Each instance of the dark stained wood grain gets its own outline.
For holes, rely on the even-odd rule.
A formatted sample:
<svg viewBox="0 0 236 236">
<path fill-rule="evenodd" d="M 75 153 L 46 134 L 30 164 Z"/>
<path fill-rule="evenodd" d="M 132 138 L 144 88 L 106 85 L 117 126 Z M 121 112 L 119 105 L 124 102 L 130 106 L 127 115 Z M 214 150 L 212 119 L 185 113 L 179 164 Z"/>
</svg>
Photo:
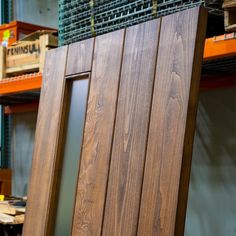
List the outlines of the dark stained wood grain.
<svg viewBox="0 0 236 236">
<path fill-rule="evenodd" d="M 92 62 L 92 58 L 94 45 L 94 38 L 92 38 L 86 40 L 74 43 L 69 45 L 68 54 L 68 58 L 66 70 L 66 75 L 69 75 L 91 71 Z"/>
<path fill-rule="evenodd" d="M 124 30 L 103 35 L 96 38 L 91 78 L 91 82 L 89 95 L 84 137 L 80 167 L 74 216 L 72 234 L 75 235 L 85 235 L 92 236 L 100 235 L 102 223 L 104 206 L 108 172 L 109 166 L 114 124 L 119 82 L 123 48 L 124 34 Z"/>
<path fill-rule="evenodd" d="M 159 32 L 160 20 L 155 20 L 128 28 L 126 33 L 124 53 L 122 68 L 120 87 L 115 128 L 114 139 L 111 161 L 106 204 L 103 227 L 103 234 L 108 236 L 113 235 L 136 235 L 142 183 L 145 155 L 150 111 L 155 70 Z"/>
<path fill-rule="evenodd" d="M 189 178 L 200 74 L 206 25 L 206 12 L 199 7 L 156 20 L 137 25 L 127 29 L 114 32 L 73 44 L 69 46 L 50 51 L 46 58 L 37 125 L 32 172 L 29 188 L 24 236 L 51 236 L 54 229 L 53 221 L 57 203 L 57 192 L 60 182 L 60 171 L 62 167 L 63 128 L 66 121 L 67 105 L 69 97 L 69 88 L 66 84 L 66 79 L 82 73 L 87 76 L 91 74 L 86 116 L 78 177 L 78 182 L 72 229 L 72 235 L 87 236 L 129 236 L 133 235 L 146 236 L 156 235 L 161 236 L 182 236 L 184 231 L 184 221 L 186 209 Z"/>
<path fill-rule="evenodd" d="M 199 87 L 201 60 L 204 46 L 203 41 L 205 32 L 206 16 L 199 8 L 196 8 L 162 18 L 162 25 L 157 63 L 153 101 L 148 142 L 144 179 L 140 212 L 138 234 L 139 236 L 147 235 L 170 236 L 175 235 L 176 214 L 178 203 L 178 192 L 181 185 L 180 180 L 183 157 L 190 160 L 193 137 L 194 123 L 189 120 L 195 120 L 197 101 L 198 98 L 197 93 Z M 182 218 L 177 221 L 179 224 L 183 224 L 184 220 L 183 214 L 179 214 Z M 178 206 L 186 208 L 186 198 L 185 201 L 180 202 L 185 206 Z M 199 22 L 203 23 L 200 26 Z"/>
<path fill-rule="evenodd" d="M 41 94 L 40 101 L 37 124 L 32 169 L 29 188 L 27 207 L 26 217 L 23 234 L 25 236 L 41 236 L 46 235 L 47 230 L 47 226 L 50 220 L 49 217 L 49 209 L 53 200 L 51 196 L 54 190 L 53 187 L 56 156 L 58 145 L 58 138 L 61 116 L 62 100 L 64 92 L 65 81 L 64 77 L 66 64 L 67 50 L 67 46 L 50 51 L 47 55 L 45 64 L 43 77 L 44 79 Z"/>
<path fill-rule="evenodd" d="M 191 170 L 191 166 L 193 147 L 194 136 L 196 121 L 197 109 L 199 93 L 201 72 L 201 67 L 198 65 L 201 65 L 203 60 L 203 55 L 205 39 L 206 30 L 207 24 L 207 10 L 201 7 L 197 28 L 196 42 L 193 61 L 192 73 L 192 77 L 190 87 L 190 93 L 188 105 L 188 109 L 186 125 L 182 163 L 180 181 L 178 201 L 176 217 L 175 230 L 175 235 L 180 236 L 184 235 L 185 223 L 186 212 L 188 197 L 190 176 Z"/>
</svg>

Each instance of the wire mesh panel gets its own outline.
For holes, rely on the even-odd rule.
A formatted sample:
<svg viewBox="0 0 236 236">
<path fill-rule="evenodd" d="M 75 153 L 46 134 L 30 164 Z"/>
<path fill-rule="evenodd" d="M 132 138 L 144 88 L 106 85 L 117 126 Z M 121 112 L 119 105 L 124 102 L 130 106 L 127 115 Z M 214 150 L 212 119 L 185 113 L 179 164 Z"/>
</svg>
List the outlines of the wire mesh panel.
<svg viewBox="0 0 236 236">
<path fill-rule="evenodd" d="M 213 5 L 213 0 L 208 0 L 207 3 L 203 0 L 96 0 L 59 0 L 59 41 L 60 45 L 68 44 L 88 38 L 98 35 L 116 30 L 136 24 L 152 19 L 199 5 L 207 5 L 210 11 L 216 14 L 222 14 L 215 3 Z"/>
</svg>

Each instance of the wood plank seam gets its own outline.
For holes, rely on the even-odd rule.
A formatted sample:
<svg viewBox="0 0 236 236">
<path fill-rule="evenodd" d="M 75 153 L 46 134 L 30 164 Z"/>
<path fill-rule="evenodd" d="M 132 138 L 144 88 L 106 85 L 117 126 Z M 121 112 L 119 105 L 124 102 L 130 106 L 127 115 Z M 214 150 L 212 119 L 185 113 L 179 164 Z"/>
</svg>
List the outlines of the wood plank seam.
<svg viewBox="0 0 236 236">
<path fill-rule="evenodd" d="M 124 33 L 124 35 L 122 49 L 121 64 L 119 74 L 119 80 L 117 92 L 117 95 L 115 108 L 115 112 L 113 124 L 113 131 L 112 137 L 111 146 L 112 147 L 113 146 L 114 138 L 115 127 L 117 114 L 118 100 L 120 90 L 120 86 L 121 74 L 123 62 L 124 56 L 124 50 L 126 38 L 126 34 L 127 30 L 125 28 Z M 106 204 L 107 197 L 108 185 L 110 169 L 111 162 L 112 148 L 111 148 L 109 156 L 110 156 L 109 160 L 109 164 L 108 173 L 106 184 L 105 197 L 103 209 L 103 213 L 102 220 L 100 236 L 102 236 L 103 229 L 104 223 L 105 208 Z"/>
<path fill-rule="evenodd" d="M 140 214 L 141 202 L 143 189 L 144 177 L 144 172 L 146 164 L 146 159 L 148 144 L 148 140 L 150 129 L 151 114 L 152 110 L 153 102 L 153 98 L 155 83 L 155 73 L 157 65 L 157 61 L 159 48 L 160 39 L 162 24 L 162 16 L 160 19 L 159 32 L 158 31 L 157 45 L 157 49 L 155 63 L 153 79 L 152 93 L 151 100 L 151 107 L 149 111 L 149 116 L 148 127 L 146 143 L 145 152 L 144 164 L 142 180 L 141 193 L 139 208 L 138 217 L 138 226 L 136 230 L 136 234 L 134 235 L 138 235 L 139 222 L 140 218 Z"/>
</svg>

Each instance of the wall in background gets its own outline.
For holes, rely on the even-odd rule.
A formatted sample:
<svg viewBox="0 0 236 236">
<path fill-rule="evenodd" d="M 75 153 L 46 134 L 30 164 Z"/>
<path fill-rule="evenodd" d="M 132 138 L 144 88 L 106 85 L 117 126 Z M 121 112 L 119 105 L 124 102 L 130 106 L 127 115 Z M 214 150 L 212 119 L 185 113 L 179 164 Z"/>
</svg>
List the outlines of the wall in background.
<svg viewBox="0 0 236 236">
<path fill-rule="evenodd" d="M 14 0 L 14 19 L 17 20 L 35 24 L 40 25 L 46 26 L 54 28 L 58 28 L 58 0 Z"/>
<path fill-rule="evenodd" d="M 230 89 L 226 89 L 202 92 L 200 96 L 200 100 L 197 119 L 197 123 L 194 147 L 193 159 L 190 186 L 185 236 L 236 236 L 236 206 L 235 202 L 236 196 L 236 88 Z"/>
<path fill-rule="evenodd" d="M 25 196 L 27 193 L 29 178 L 30 173 L 31 169 L 33 149 L 34 143 L 34 138 L 36 126 L 37 114 L 36 112 L 32 112 L 28 113 L 17 113 L 12 115 L 12 119 L 11 142 L 11 157 L 12 179 L 12 194 L 15 196 Z"/>
</svg>

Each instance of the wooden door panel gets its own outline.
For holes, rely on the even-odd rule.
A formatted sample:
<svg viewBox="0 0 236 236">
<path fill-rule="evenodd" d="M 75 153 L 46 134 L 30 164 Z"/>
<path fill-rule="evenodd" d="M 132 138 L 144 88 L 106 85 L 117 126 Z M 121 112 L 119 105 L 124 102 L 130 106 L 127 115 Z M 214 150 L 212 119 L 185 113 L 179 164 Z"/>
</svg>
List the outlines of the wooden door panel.
<svg viewBox="0 0 236 236">
<path fill-rule="evenodd" d="M 72 235 L 100 235 L 102 224 L 103 212 L 105 199 L 108 171 L 109 167 L 114 125 L 119 82 L 123 49 L 124 34 L 124 30 L 113 32 L 96 38 L 90 88 L 88 104 L 85 127 L 84 137 L 81 160 L 76 201 Z"/>
<path fill-rule="evenodd" d="M 196 44 L 204 45 L 205 25 L 200 26 L 199 22 L 203 22 L 199 18 L 199 8 L 189 10 L 162 18 L 162 27 L 160 37 L 158 57 L 157 62 L 155 83 L 150 125 L 144 179 L 140 212 L 138 235 L 175 235 L 175 226 L 182 161 L 185 148 L 191 147 L 193 142 L 193 131 L 186 136 L 187 129 L 192 129 L 194 122 L 190 125 L 186 126 L 186 119 L 195 120 L 195 114 L 197 103 L 197 92 L 199 87 L 200 69 L 201 60 L 199 55 L 203 54 L 203 46 L 196 51 Z M 205 10 L 200 16 L 205 18 Z M 187 146 L 183 146 L 185 138 Z M 191 155 L 184 157 L 190 159 Z M 186 166 L 184 168 L 191 168 Z"/>
<path fill-rule="evenodd" d="M 90 39 L 51 51 L 47 54 L 40 102 L 31 179 L 30 182 L 24 236 L 53 236 L 55 213 L 57 206 L 57 197 L 60 187 L 60 176 L 63 169 L 62 137 L 67 109 L 63 109 L 68 102 L 68 91 L 66 84 L 69 78 L 86 75 L 89 80 L 88 99 L 86 105 L 84 130 L 80 158 L 75 202 L 72 223 L 71 234 L 75 236 L 79 235 L 94 236 L 98 235 L 115 236 L 150 235 L 166 236 L 183 235 L 191 159 L 202 57 L 203 53 L 206 24 L 206 11 L 200 7 L 178 13 Z"/>
<path fill-rule="evenodd" d="M 139 203 L 141 192 L 144 162 L 146 149 L 148 126 L 151 103 L 157 51 L 160 24 L 160 20 L 155 20 L 128 28 L 126 34 L 121 76 L 120 87 L 116 119 L 114 139 L 112 153 L 105 212 L 103 228 L 103 235 L 135 235 L 137 228 L 139 207 Z"/>
<path fill-rule="evenodd" d="M 48 210 L 53 201 L 52 197 L 55 190 L 54 187 L 54 182 L 56 174 L 55 171 L 56 155 L 58 146 L 59 126 L 61 118 L 63 98 L 65 83 L 64 77 L 65 75 L 67 51 L 67 46 L 50 51 L 47 56 L 46 59 L 43 76 L 44 80 L 41 93 L 37 124 L 33 159 L 29 189 L 28 195 L 27 210 L 26 218 L 24 228 L 24 235 L 29 236 L 39 236 L 46 235 L 46 227 L 49 220 Z M 57 63 L 55 65 L 55 59 Z"/>
</svg>

